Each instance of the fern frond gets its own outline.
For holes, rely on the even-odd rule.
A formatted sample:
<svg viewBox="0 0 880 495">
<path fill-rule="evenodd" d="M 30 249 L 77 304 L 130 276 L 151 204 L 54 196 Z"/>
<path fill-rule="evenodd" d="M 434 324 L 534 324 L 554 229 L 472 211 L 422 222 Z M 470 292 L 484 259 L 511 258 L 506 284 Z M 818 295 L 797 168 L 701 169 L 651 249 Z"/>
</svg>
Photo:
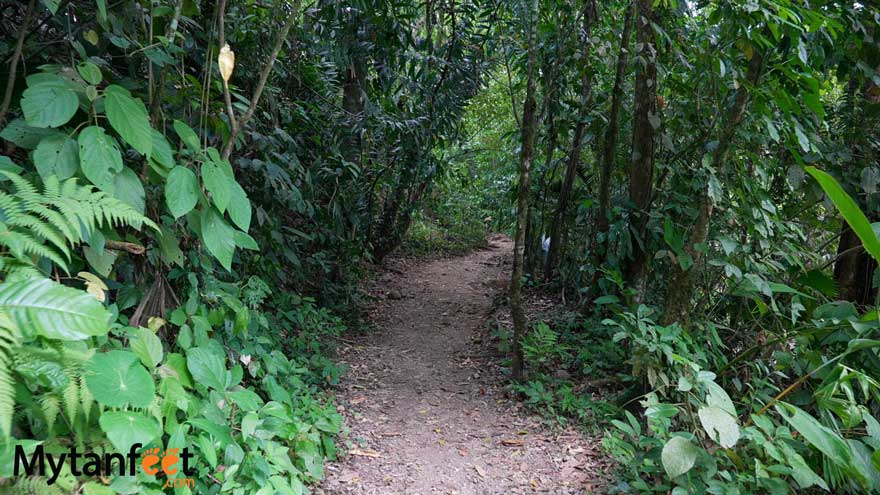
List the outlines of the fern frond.
<svg viewBox="0 0 880 495">
<path fill-rule="evenodd" d="M 7 223 L 12 226 L 28 228 L 35 234 L 41 238 L 50 242 L 56 246 L 61 254 L 65 255 L 68 261 L 70 260 L 70 254 L 63 236 L 61 232 L 50 224 L 48 224 L 40 218 L 30 214 L 22 214 L 13 219 L 10 219 Z"/>
<path fill-rule="evenodd" d="M 10 438 L 15 399 L 14 384 L 11 365 L 13 353 L 20 343 L 20 335 L 11 319 L 6 314 L 0 313 L 0 434 L 2 439 Z"/>
<path fill-rule="evenodd" d="M 0 243 L 8 247 L 10 251 L 20 262 L 28 262 L 28 255 L 32 255 L 49 259 L 67 271 L 67 264 L 56 252 L 46 247 L 31 235 L 21 232 L 10 230 L 6 224 L 0 223 Z"/>
<path fill-rule="evenodd" d="M 14 189 L 13 193 L 0 191 L 0 246 L 5 246 L 15 259 L 15 263 L 10 262 L 8 257 L 0 260 L 0 271 L 8 275 L 22 266 L 36 267 L 37 257 L 46 258 L 68 272 L 67 264 L 71 259 L 71 249 L 102 227 L 112 228 L 130 226 L 139 229 L 144 224 L 158 231 L 157 225 L 126 203 L 88 185 L 79 185 L 73 177 L 61 183 L 54 175 L 45 180 L 42 192 L 22 176 L 6 171 L 0 171 L 11 182 Z"/>
<path fill-rule="evenodd" d="M 80 402 L 82 406 L 85 420 L 89 421 L 90 414 L 94 399 L 90 391 L 86 385 L 85 379 L 79 381 L 79 392 Z"/>
<path fill-rule="evenodd" d="M 18 479 L 8 490 L 9 495 L 63 495 L 63 490 L 57 484 L 49 485 L 45 477 L 36 476 L 32 477 L 23 477 Z"/>
<path fill-rule="evenodd" d="M 79 377 L 77 374 L 67 373 L 69 382 L 62 395 L 63 397 L 65 412 L 71 424 L 75 422 L 80 405 L 79 392 L 80 385 L 79 382 Z"/>
<path fill-rule="evenodd" d="M 53 431 L 54 425 L 60 412 L 60 403 L 56 395 L 46 394 L 40 398 L 40 403 L 41 407 L 47 427 L 47 432 L 50 438 L 54 436 Z"/>
<path fill-rule="evenodd" d="M 62 214 L 43 205 L 38 205 L 32 210 L 44 219 L 49 222 L 61 232 L 70 245 L 74 245 L 82 241 L 82 238 L 79 223 L 71 223 L 69 219 L 65 218 Z"/>
</svg>

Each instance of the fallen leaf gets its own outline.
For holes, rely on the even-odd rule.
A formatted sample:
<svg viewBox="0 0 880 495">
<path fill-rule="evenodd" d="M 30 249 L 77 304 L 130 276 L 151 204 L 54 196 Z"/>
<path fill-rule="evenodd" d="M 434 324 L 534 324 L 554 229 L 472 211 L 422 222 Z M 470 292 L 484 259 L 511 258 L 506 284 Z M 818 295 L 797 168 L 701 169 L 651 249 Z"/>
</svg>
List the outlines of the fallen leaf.
<svg viewBox="0 0 880 495">
<path fill-rule="evenodd" d="M 522 440 L 510 439 L 504 439 L 500 442 L 505 446 L 519 446 L 523 445 L 523 441 Z"/>
<path fill-rule="evenodd" d="M 480 477 L 484 478 L 484 480 L 487 476 L 485 471 L 478 465 L 473 465 L 474 469 Z"/>
<path fill-rule="evenodd" d="M 374 450 L 370 449 L 361 449 L 357 448 L 351 450 L 349 454 L 361 456 L 376 458 L 381 457 L 381 454 Z"/>
</svg>

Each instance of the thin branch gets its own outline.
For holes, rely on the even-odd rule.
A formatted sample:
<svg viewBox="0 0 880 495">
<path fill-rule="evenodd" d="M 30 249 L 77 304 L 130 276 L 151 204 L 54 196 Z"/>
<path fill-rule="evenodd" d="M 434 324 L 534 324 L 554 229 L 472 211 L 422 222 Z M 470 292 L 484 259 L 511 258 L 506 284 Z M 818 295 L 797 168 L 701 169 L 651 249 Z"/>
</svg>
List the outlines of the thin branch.
<svg viewBox="0 0 880 495">
<path fill-rule="evenodd" d="M 236 126 L 234 125 L 222 154 L 222 159 L 228 159 L 231 154 L 233 148 L 237 137 L 241 129 L 245 127 L 255 111 L 264 88 L 275 62 L 287 38 L 288 34 L 296 19 L 300 10 L 301 0 L 295 0 L 292 11 L 280 32 L 275 45 L 269 59 L 264 67 L 248 108 L 244 115 L 239 120 Z M 224 36 L 223 23 L 223 13 L 221 10 L 220 27 L 220 35 L 222 41 Z M 232 112 L 231 105 L 228 103 L 227 111 Z M 226 92 L 228 99 L 228 89 Z M 225 0 L 221 0 L 224 4 Z"/>
<path fill-rule="evenodd" d="M 28 27 L 34 14 L 36 6 L 36 0 L 31 0 L 28 6 L 23 22 L 19 28 L 15 48 L 10 64 L 6 88 L 2 105 L 0 105 L 0 127 L 5 123 L 6 115 L 10 106 L 17 72 L 18 63 L 21 57 L 24 40 L 28 32 Z"/>
<path fill-rule="evenodd" d="M 223 85 L 224 97 L 226 108 L 232 131 L 232 136 L 238 133 L 238 125 L 232 105 L 230 91 L 226 80 L 224 78 Z M 225 32 L 225 16 L 226 0 L 220 0 L 218 7 L 218 24 L 219 28 L 218 39 L 219 39 L 218 48 L 221 49 L 226 45 Z M 224 149 L 224 158 L 226 158 L 225 153 Z"/>
</svg>

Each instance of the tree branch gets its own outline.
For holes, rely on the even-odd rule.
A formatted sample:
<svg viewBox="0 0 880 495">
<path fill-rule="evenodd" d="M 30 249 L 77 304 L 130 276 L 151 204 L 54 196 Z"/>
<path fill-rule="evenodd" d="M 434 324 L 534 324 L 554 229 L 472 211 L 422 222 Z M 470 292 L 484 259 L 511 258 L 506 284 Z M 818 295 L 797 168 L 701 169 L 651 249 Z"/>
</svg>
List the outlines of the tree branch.
<svg viewBox="0 0 880 495">
<path fill-rule="evenodd" d="M 36 6 L 36 0 L 31 0 L 28 5 L 24 19 L 18 31 L 16 43 L 13 55 L 10 62 L 9 71 L 6 88 L 2 104 L 0 107 L 0 127 L 5 123 L 6 115 L 10 106 L 16 78 L 18 63 L 21 57 L 24 40 L 28 32 L 28 27 L 34 14 Z"/>
<path fill-rule="evenodd" d="M 300 8 L 301 0 L 295 0 L 292 11 L 281 30 L 269 59 L 263 69 L 247 110 L 238 122 L 234 124 L 228 140 L 223 150 L 222 156 L 224 160 L 229 158 L 239 132 L 245 127 L 255 111 L 275 61 L 282 48 L 290 30 L 298 15 Z M 231 100 L 228 89 L 224 82 L 225 96 L 227 103 L 227 111 L 231 119 L 234 123 L 234 112 L 231 105 Z M 225 43 L 223 17 L 224 13 L 221 9 L 220 16 L 220 35 L 221 43 Z M 226 0 L 220 0 L 225 5 Z"/>
</svg>

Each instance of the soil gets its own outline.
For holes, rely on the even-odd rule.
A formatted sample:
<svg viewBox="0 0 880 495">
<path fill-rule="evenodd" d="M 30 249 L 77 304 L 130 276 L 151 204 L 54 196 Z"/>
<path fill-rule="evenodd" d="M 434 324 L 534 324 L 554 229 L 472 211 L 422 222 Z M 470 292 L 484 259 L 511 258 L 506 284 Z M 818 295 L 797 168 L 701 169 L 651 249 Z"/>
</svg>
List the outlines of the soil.
<svg viewBox="0 0 880 495">
<path fill-rule="evenodd" d="M 572 430 L 548 428 L 540 418 L 524 414 L 522 406 L 509 396 L 498 355 L 487 354 L 482 331 L 497 292 L 506 289 L 513 243 L 505 237 L 494 236 L 487 248 L 459 257 L 436 260 L 386 271 L 376 282 L 373 292 L 381 297 L 371 314 L 378 331 L 348 341 L 341 349 L 341 361 L 350 368 L 337 395 L 350 430 L 345 450 L 338 461 L 327 465 L 327 477 L 317 489 L 317 494 L 455 494 L 466 495 L 537 493 L 567 494 L 600 492 L 607 483 L 607 461 L 597 440 Z"/>
</svg>

